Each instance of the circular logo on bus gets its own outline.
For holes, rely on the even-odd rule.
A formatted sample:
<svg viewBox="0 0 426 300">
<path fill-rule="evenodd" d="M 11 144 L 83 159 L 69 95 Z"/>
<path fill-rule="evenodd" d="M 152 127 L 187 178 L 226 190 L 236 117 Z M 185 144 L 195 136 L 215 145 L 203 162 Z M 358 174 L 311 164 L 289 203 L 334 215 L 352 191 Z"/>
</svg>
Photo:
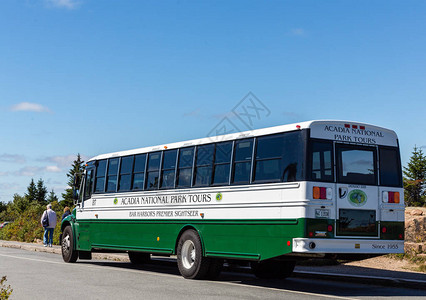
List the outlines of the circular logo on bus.
<svg viewBox="0 0 426 300">
<path fill-rule="evenodd" d="M 222 200 L 222 196 L 223 198 L 222 193 L 221 194 L 220 192 L 216 194 L 216 200 L 218 201 Z"/>
<path fill-rule="evenodd" d="M 355 189 L 350 192 L 348 196 L 348 201 L 349 201 L 351 205 L 359 207 L 365 205 L 365 204 L 367 200 L 367 195 L 361 190 Z"/>
<path fill-rule="evenodd" d="M 114 203 L 115 205 L 118 204 L 118 199 L 116 198 L 114 198 Z"/>
</svg>

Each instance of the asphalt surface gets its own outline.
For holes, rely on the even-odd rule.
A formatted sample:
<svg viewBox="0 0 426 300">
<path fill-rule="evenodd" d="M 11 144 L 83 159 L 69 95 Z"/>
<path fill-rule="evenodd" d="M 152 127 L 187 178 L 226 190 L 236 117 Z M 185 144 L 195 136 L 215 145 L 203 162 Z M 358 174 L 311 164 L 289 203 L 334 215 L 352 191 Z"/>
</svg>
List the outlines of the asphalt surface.
<svg viewBox="0 0 426 300">
<path fill-rule="evenodd" d="M 426 290 L 426 274 L 415 272 L 404 272 L 370 268 L 342 265 L 337 265 L 333 266 L 296 266 L 295 270 L 292 277 L 301 278 L 308 278 L 328 280 L 377 285 L 420 289 Z M 3 247 L 21 249 L 31 251 L 43 252 L 61 254 L 61 250 L 59 246 L 48 247 L 38 244 L 26 243 L 0 240 L 0 246 Z M 93 253 L 92 260 L 129 261 L 126 254 Z M 176 265 L 175 258 L 159 258 L 153 257 L 159 263 Z M 247 269 L 242 268 L 236 271 L 248 272 Z"/>
</svg>

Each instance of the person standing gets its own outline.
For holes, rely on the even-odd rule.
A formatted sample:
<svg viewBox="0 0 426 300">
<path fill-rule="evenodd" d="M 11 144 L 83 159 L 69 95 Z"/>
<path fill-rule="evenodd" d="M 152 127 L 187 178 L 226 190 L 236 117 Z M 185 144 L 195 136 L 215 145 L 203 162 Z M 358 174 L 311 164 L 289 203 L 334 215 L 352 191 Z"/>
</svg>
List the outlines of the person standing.
<svg viewBox="0 0 426 300">
<path fill-rule="evenodd" d="M 62 220 L 71 214 L 70 209 L 67 205 L 64 209 L 64 214 L 62 216 Z"/>
<path fill-rule="evenodd" d="M 53 240 L 53 236 L 54 228 L 56 227 L 57 219 L 55 211 L 51 209 L 52 207 L 50 203 L 46 206 L 46 210 L 43 213 L 42 217 L 41 218 L 41 223 L 44 228 L 44 237 L 43 239 L 44 247 L 48 247 L 46 246 L 52 247 Z M 47 221 L 46 223 L 45 217 L 47 217 Z"/>
</svg>

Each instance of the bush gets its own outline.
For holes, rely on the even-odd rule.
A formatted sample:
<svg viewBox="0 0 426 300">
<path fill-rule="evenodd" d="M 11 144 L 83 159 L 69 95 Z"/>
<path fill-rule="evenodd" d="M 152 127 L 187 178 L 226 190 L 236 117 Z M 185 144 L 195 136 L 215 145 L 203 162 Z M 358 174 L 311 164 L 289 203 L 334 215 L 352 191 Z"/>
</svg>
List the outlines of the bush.
<svg viewBox="0 0 426 300">
<path fill-rule="evenodd" d="M 0 300 L 5 300 L 10 298 L 8 297 L 12 294 L 13 290 L 10 285 L 6 286 L 5 283 L 7 281 L 6 276 L 3 276 L 0 280 Z"/>
<path fill-rule="evenodd" d="M 10 215 L 7 217 L 14 217 L 14 219 L 9 219 L 6 221 L 13 221 L 4 228 L 0 230 L 0 239 L 7 240 L 13 240 L 23 242 L 33 242 L 37 239 L 43 239 L 44 230 L 40 223 L 41 217 L 45 209 L 45 206 L 33 202 L 18 216 Z M 54 232 L 53 244 L 59 244 L 60 225 L 61 221 L 62 211 L 63 208 L 56 202 L 52 202 L 52 209 L 57 213 L 57 225 Z"/>
</svg>

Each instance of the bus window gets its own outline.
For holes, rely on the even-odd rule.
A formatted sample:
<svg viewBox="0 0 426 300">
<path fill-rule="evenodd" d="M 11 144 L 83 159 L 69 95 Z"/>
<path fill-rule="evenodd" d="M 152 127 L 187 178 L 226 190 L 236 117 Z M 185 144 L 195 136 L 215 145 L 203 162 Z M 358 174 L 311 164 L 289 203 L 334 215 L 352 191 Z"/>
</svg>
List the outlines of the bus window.
<svg viewBox="0 0 426 300">
<path fill-rule="evenodd" d="M 339 145 L 336 147 L 338 160 L 338 183 L 347 183 L 371 185 L 376 185 L 376 150 L 372 147 L 366 147 L 347 145 Z"/>
<path fill-rule="evenodd" d="M 84 194 L 84 200 L 90 199 L 92 192 L 93 181 L 94 179 L 93 177 L 94 169 L 88 169 L 86 173 L 85 185 Z"/>
<path fill-rule="evenodd" d="M 152 153 L 149 153 L 148 157 L 147 176 L 147 182 L 146 187 L 149 191 L 150 190 L 158 189 L 159 179 L 159 172 L 160 166 L 161 152 L 156 152 Z"/>
<path fill-rule="evenodd" d="M 125 157 L 121 158 L 120 170 L 120 174 L 118 190 L 121 191 L 129 191 L 131 188 L 131 177 L 133 165 L 133 160 L 134 160 L 133 156 L 129 156 Z"/>
<path fill-rule="evenodd" d="M 161 176 L 160 188 L 174 188 L 175 180 L 175 170 L 176 166 L 177 150 L 170 150 L 164 152 L 163 157 L 162 175 Z"/>
<path fill-rule="evenodd" d="M 180 149 L 179 157 L 177 181 L 177 187 L 190 187 L 191 185 L 192 170 L 193 162 L 194 151 L 194 147 L 188 147 L 190 148 L 186 148 Z"/>
<path fill-rule="evenodd" d="M 280 181 L 282 176 L 282 168 L 283 144 L 283 135 L 281 134 L 279 135 L 269 136 L 258 138 L 257 141 L 255 161 L 254 168 L 255 168 L 254 177 L 254 181 L 263 181 L 261 182 L 270 181 Z"/>
<path fill-rule="evenodd" d="M 213 180 L 213 185 L 225 185 L 229 184 L 230 165 L 231 161 L 232 147 L 232 142 L 224 142 L 216 144 L 215 155 L 214 159 Z"/>
<path fill-rule="evenodd" d="M 385 148 L 381 147 L 379 150 L 380 185 L 385 186 L 402 187 L 401 173 L 401 169 L 399 159 L 399 154 L 397 149 Z"/>
<path fill-rule="evenodd" d="M 233 183 L 238 183 L 242 184 L 250 182 L 251 160 L 252 159 L 253 143 L 253 139 L 246 139 L 244 140 L 239 140 L 235 142 L 234 156 L 233 173 Z"/>
<path fill-rule="evenodd" d="M 214 148 L 214 144 L 199 146 L 197 148 L 196 167 L 194 172 L 195 174 L 195 182 L 194 186 L 207 186 L 211 184 L 212 167 L 213 161 Z"/>
<path fill-rule="evenodd" d="M 118 170 L 119 158 L 115 158 L 113 159 L 109 159 L 108 165 L 107 182 L 107 192 L 115 192 L 117 187 L 117 178 Z"/>
<path fill-rule="evenodd" d="M 96 172 L 95 192 L 96 193 L 104 192 L 105 180 L 106 164 L 107 160 L 100 160 L 97 165 Z"/>
<path fill-rule="evenodd" d="M 310 166 L 310 179 L 314 181 L 319 181 L 332 182 L 334 181 L 333 168 L 332 162 L 333 144 L 330 142 L 323 142 L 315 141 L 311 143 Z"/>
<path fill-rule="evenodd" d="M 146 154 L 139 154 L 141 155 L 136 155 L 134 161 L 135 159 L 134 165 L 133 176 L 132 189 L 135 190 L 142 190 L 144 187 L 144 178 L 145 172 L 146 158 Z"/>
</svg>

